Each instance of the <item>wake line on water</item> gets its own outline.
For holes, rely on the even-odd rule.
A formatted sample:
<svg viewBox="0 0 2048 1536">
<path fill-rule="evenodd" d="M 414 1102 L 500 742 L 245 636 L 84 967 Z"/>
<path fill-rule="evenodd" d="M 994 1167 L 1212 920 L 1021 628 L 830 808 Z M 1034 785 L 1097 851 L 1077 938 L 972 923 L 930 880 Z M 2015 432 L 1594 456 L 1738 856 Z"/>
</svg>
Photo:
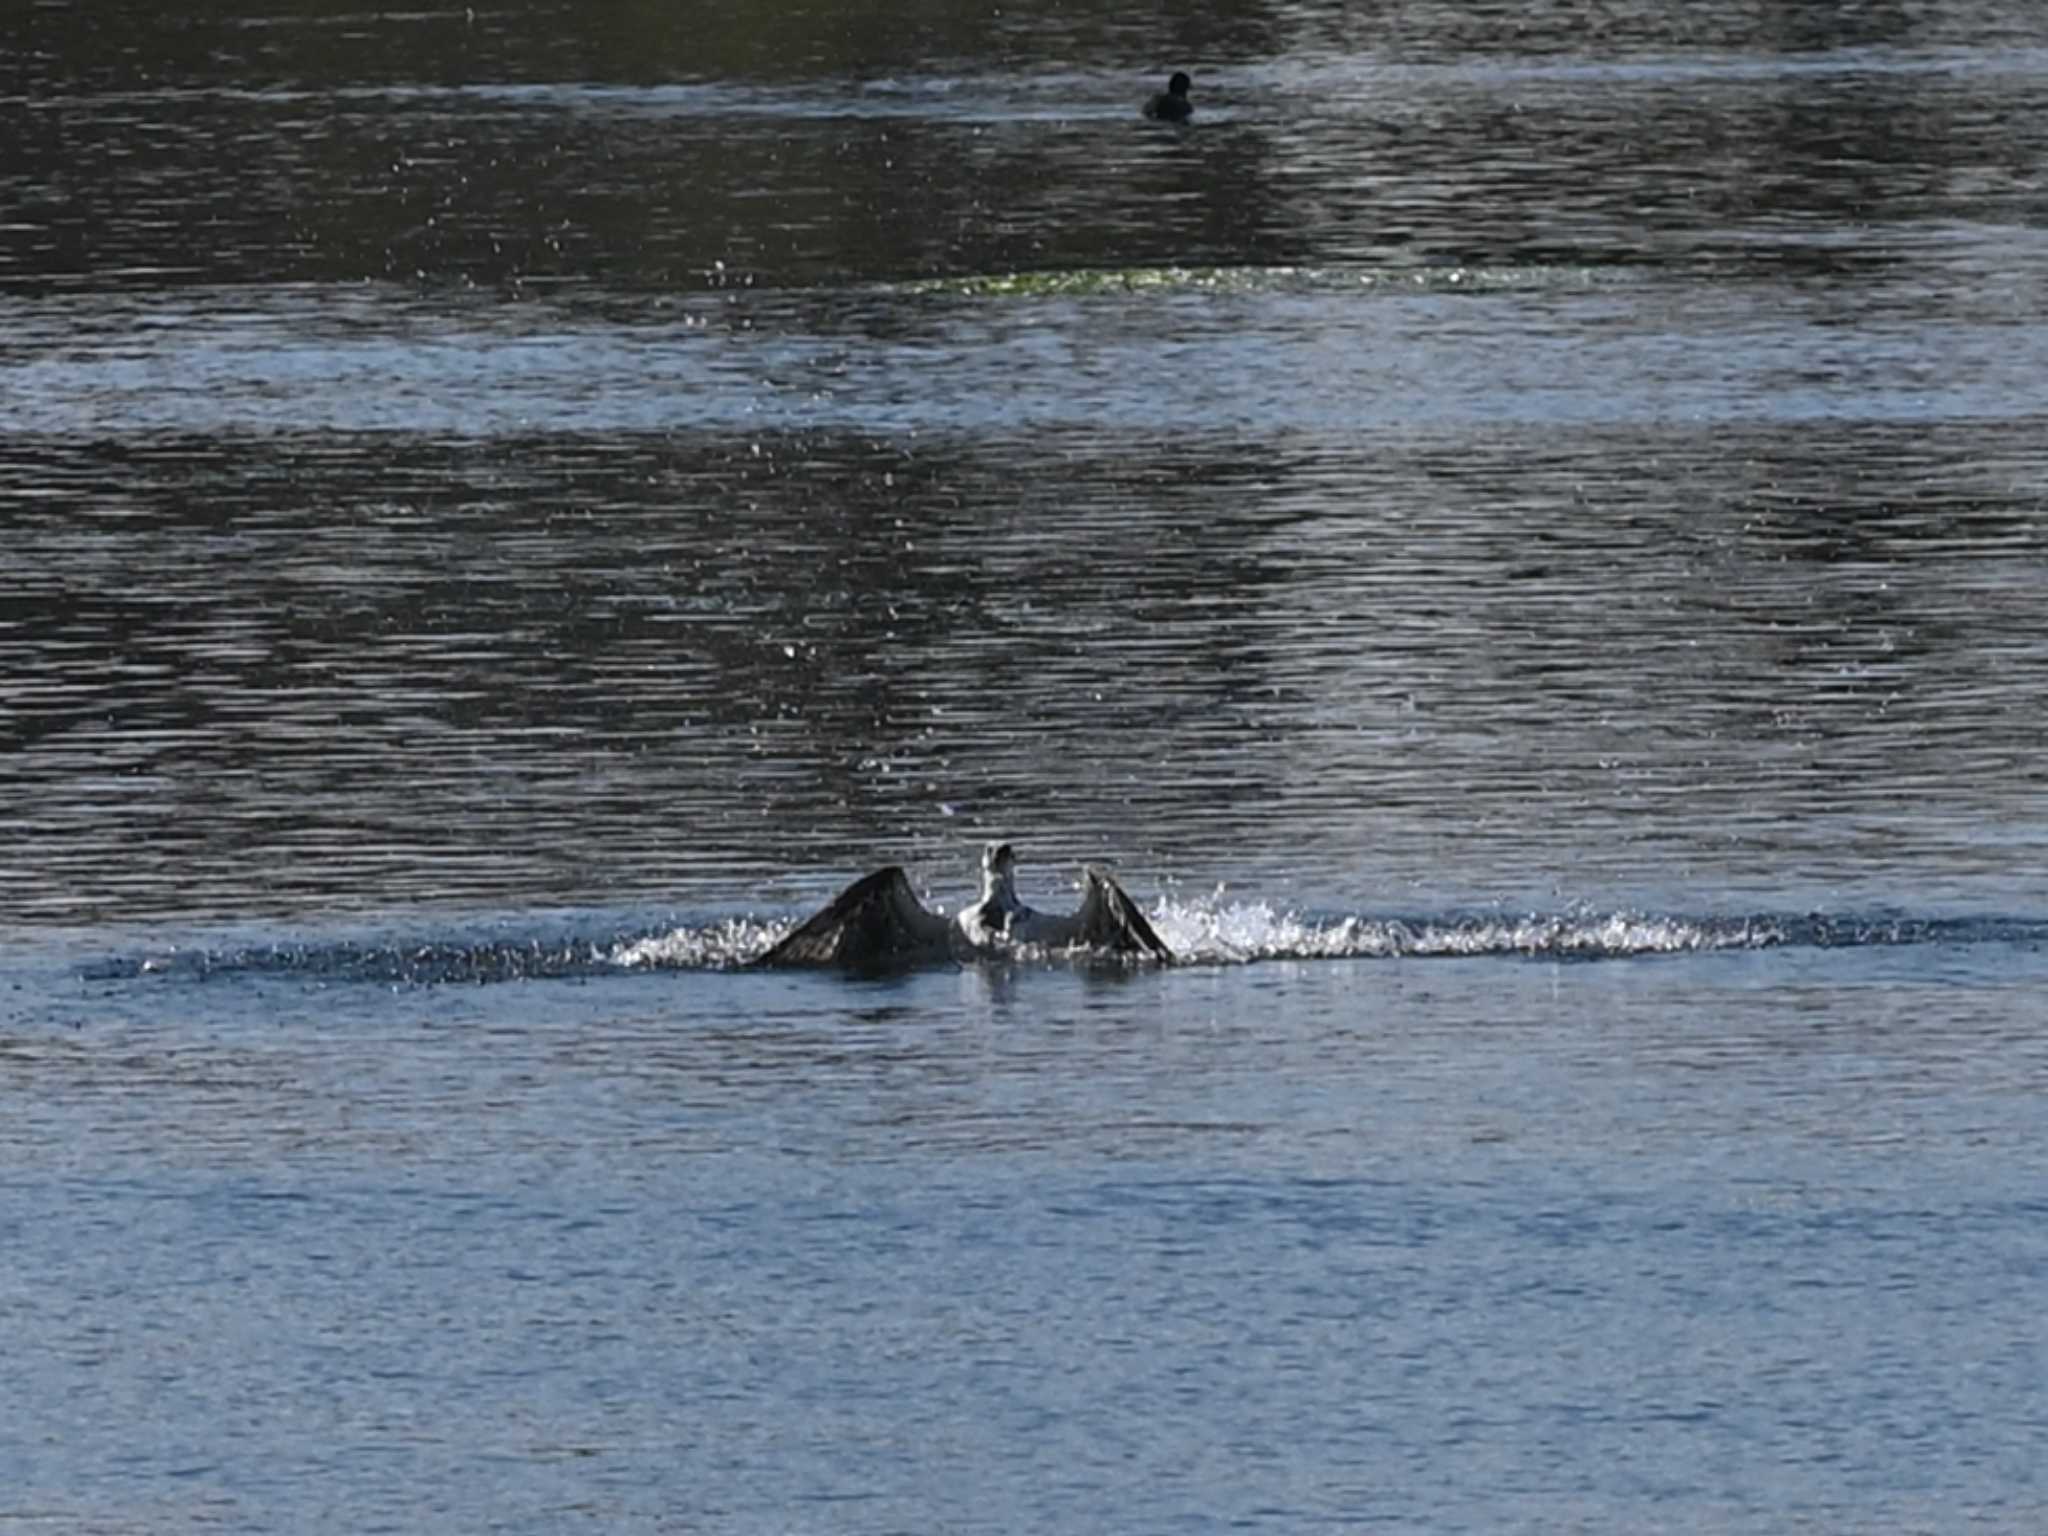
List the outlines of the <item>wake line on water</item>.
<svg viewBox="0 0 2048 1536">
<path fill-rule="evenodd" d="M 1517 915 L 1495 911 L 1410 916 L 1305 914 L 1257 903 L 1164 899 L 1147 916 L 1184 966 L 1229 966 L 1276 961 L 1490 958 L 1586 962 L 1726 951 L 1810 948 L 2048 943 L 2048 920 L 2001 918 L 1918 918 L 1893 914 L 1772 914 L 1704 916 L 1581 910 Z M 106 959 L 81 968 L 86 980 L 278 978 L 304 985 L 446 986 L 618 976 L 640 971 L 730 971 L 740 968 L 787 933 L 798 919 L 761 919 L 748 915 L 640 932 L 594 932 L 508 937 L 500 926 L 487 935 L 387 936 L 336 942 L 283 942 L 214 948 L 198 945 Z M 1060 955 L 1024 953 L 1020 962 L 1061 963 Z"/>
<path fill-rule="evenodd" d="M 1146 915 L 1182 965 L 1235 965 L 1269 961 L 1487 957 L 1590 961 L 1720 951 L 2048 941 L 2048 920 L 1912 918 L 1894 915 L 1765 914 L 1703 917 L 1575 910 L 1552 914 L 1457 913 L 1429 916 L 1318 915 L 1276 910 L 1267 904 L 1162 900 Z M 739 921 L 708 928 L 683 928 L 621 946 L 612 957 L 619 965 L 676 969 L 720 968 L 743 963 L 782 937 L 794 924 Z M 1022 957 L 1057 962 L 1057 953 Z"/>
<path fill-rule="evenodd" d="M 1278 911 L 1263 903 L 1225 904 L 1164 900 L 1147 917 L 1182 965 L 1233 965 L 1274 960 L 1371 959 L 1410 957 L 1539 956 L 1592 959 L 1719 949 L 1761 949 L 1787 942 L 1782 919 L 1752 918 L 1699 920 L 1618 913 L 1505 916 L 1496 914 L 1431 917 L 1318 916 Z M 743 963 L 775 942 L 794 924 L 744 922 L 703 929 L 683 928 L 623 945 L 613 957 L 620 965 L 684 969 L 711 968 Z M 1058 961 L 1057 953 L 1026 952 L 1020 959 Z M 1860 936 L 1848 942 L 1893 942 Z"/>
</svg>

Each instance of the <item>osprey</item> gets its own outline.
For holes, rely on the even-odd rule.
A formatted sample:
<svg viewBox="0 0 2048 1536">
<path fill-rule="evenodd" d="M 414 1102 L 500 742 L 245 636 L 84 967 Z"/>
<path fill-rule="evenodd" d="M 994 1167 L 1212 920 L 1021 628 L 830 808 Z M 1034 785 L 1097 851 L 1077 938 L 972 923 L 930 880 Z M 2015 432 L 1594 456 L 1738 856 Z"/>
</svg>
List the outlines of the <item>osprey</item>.
<svg viewBox="0 0 2048 1536">
<path fill-rule="evenodd" d="M 1133 901 L 1110 875 L 1093 865 L 1085 868 L 1081 908 L 1071 915 L 1041 913 L 1023 904 L 1015 889 L 1015 853 L 1008 843 L 989 843 L 983 851 L 981 897 L 950 919 L 923 906 L 900 866 L 889 866 L 853 883 L 822 910 L 748 964 L 755 966 L 838 966 L 851 970 L 883 970 L 932 962 L 999 957 L 1027 946 L 1045 950 L 1081 950 L 1171 963 L 1174 957 Z"/>
</svg>

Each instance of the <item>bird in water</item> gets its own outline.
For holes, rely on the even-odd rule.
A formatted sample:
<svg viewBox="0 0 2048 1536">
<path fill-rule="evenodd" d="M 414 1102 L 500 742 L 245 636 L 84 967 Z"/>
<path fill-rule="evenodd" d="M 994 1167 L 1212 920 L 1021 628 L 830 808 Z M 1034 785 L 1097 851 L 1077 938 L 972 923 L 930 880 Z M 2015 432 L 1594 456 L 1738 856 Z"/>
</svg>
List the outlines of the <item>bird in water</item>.
<svg viewBox="0 0 2048 1536">
<path fill-rule="evenodd" d="M 857 971 L 888 970 L 929 963 L 1005 957 L 1027 947 L 1042 950 L 1078 950 L 1171 963 L 1174 957 L 1138 907 L 1111 876 L 1096 866 L 1085 867 L 1081 908 L 1069 915 L 1042 913 L 1027 906 L 1015 891 L 1015 852 L 1008 843 L 988 843 L 983 850 L 981 897 L 950 919 L 923 906 L 900 866 L 888 866 L 853 883 L 827 906 L 748 964 L 761 967 L 834 966 Z"/>
<path fill-rule="evenodd" d="M 1151 119 L 1180 123 L 1186 122 L 1191 118 L 1193 110 L 1189 95 L 1192 80 L 1186 72 L 1177 71 L 1171 76 L 1166 90 L 1153 95 L 1143 108 L 1144 116 Z"/>
</svg>

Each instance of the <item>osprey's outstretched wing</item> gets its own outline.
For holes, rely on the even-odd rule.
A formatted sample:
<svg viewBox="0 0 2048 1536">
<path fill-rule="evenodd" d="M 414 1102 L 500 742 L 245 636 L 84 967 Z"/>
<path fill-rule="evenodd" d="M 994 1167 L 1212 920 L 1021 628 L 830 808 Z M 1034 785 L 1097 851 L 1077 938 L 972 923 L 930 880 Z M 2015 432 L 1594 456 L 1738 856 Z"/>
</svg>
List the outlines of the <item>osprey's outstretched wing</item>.
<svg viewBox="0 0 2048 1536">
<path fill-rule="evenodd" d="M 1175 957 L 1167 945 L 1161 940 L 1135 902 L 1107 872 L 1092 864 L 1084 870 L 1085 890 L 1081 907 L 1072 919 L 1073 942 L 1114 953 L 1136 955 L 1171 964 Z"/>
<path fill-rule="evenodd" d="M 889 866 L 855 882 L 820 911 L 751 962 L 751 966 L 838 966 L 853 970 L 882 970 L 950 957 L 954 926 L 945 918 L 927 910 L 917 898 L 902 868 Z"/>
</svg>

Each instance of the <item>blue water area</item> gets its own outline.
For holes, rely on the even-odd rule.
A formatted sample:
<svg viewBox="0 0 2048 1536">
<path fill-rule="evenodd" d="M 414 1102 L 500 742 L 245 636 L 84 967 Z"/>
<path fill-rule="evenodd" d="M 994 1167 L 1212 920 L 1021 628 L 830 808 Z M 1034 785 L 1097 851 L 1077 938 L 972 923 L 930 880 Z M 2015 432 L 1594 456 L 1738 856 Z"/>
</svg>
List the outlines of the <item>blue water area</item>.
<svg viewBox="0 0 2048 1536">
<path fill-rule="evenodd" d="M 644 946 L 743 927 L 739 918 L 648 933 L 643 918 L 583 913 L 546 938 L 481 921 L 460 940 L 404 931 L 86 956 L 49 949 L 17 975 L 6 1039 L 4 1222 L 14 1391 L 0 1419 L 12 1514 L 108 1526 L 589 1527 L 1210 1529 L 1380 1522 L 1435 1529 L 1909 1523 L 2023 1529 L 2042 1511 L 2040 1286 L 2048 1270 L 2042 924 L 2011 921 L 1758 920 L 1729 948 L 1601 949 L 1610 917 L 1517 920 L 1580 934 L 1571 961 L 1498 936 L 1477 954 L 1227 960 L 1117 972 L 1045 962 L 870 979 L 649 963 Z M 1214 914 L 1220 927 L 1291 929 L 1255 910 Z M 1188 945 L 1192 918 L 1161 911 L 1161 930 Z"/>
</svg>

